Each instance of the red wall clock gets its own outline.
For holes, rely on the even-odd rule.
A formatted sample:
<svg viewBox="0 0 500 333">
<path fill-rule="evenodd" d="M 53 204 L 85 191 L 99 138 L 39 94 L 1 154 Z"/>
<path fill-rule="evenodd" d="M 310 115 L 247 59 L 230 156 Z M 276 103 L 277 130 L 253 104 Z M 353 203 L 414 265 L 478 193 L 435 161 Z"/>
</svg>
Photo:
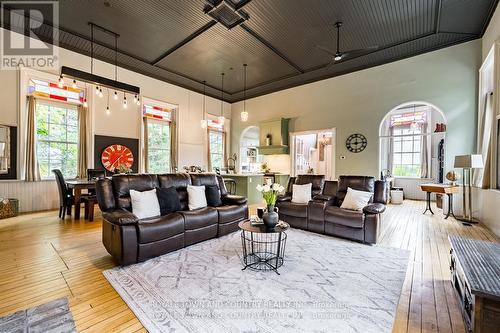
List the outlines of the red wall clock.
<svg viewBox="0 0 500 333">
<path fill-rule="evenodd" d="M 134 158 L 132 151 L 128 147 L 121 145 L 117 144 L 113 144 L 105 148 L 101 155 L 101 161 L 105 169 L 111 172 L 114 172 L 116 168 L 122 165 L 129 169 L 133 166 Z"/>
</svg>

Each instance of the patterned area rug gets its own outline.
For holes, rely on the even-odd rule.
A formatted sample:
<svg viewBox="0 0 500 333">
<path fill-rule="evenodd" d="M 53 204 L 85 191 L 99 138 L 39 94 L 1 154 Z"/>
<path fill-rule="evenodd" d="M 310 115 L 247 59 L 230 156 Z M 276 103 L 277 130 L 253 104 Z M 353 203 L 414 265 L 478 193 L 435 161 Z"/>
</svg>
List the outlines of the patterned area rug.
<svg viewBox="0 0 500 333">
<path fill-rule="evenodd" d="M 0 332 L 18 333 L 33 332 L 56 333 L 77 332 L 73 318 L 66 298 L 62 298 L 57 300 L 28 309 L 19 311 L 12 314 L 0 318 Z"/>
<path fill-rule="evenodd" d="M 114 268 L 104 272 L 105 276 L 140 320 L 149 332 L 353 332 L 374 333 L 391 332 L 397 304 L 400 296 L 410 253 L 400 249 L 369 246 L 298 230 L 289 230 L 288 234 L 285 262 L 277 274 L 272 271 L 258 272 L 247 269 L 242 271 L 241 240 L 239 232 L 220 238 L 211 240 L 135 265 Z"/>
</svg>

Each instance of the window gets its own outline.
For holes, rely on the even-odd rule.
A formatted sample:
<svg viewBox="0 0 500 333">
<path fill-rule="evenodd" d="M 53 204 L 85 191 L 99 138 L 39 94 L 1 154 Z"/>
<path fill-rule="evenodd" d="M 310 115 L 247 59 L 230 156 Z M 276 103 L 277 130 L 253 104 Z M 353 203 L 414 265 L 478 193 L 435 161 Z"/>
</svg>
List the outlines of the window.
<svg viewBox="0 0 500 333">
<path fill-rule="evenodd" d="M 78 113 L 76 105 L 61 103 L 38 99 L 35 107 L 36 119 L 37 147 L 37 157 L 39 165 L 40 174 L 42 178 L 53 178 L 52 169 L 60 169 L 64 176 L 70 178 L 76 177 L 77 173 L 78 145 Z"/>
<path fill-rule="evenodd" d="M 146 133 L 146 170 L 150 173 L 164 173 L 171 172 L 172 168 L 171 156 L 172 148 L 172 130 L 173 114 L 177 109 L 177 105 L 150 100 L 144 102 L 143 109 L 143 116 L 145 121 Z"/>
<path fill-rule="evenodd" d="M 416 111 L 421 107 L 413 106 L 413 112 L 407 112 L 392 114 L 390 120 L 390 125 L 392 130 L 393 150 L 393 154 L 392 175 L 403 177 L 420 177 L 422 173 L 421 166 L 421 148 L 423 135 L 426 135 L 426 111 Z"/>
<path fill-rule="evenodd" d="M 149 173 L 163 173 L 170 172 L 171 168 L 170 162 L 171 158 L 170 127 L 170 122 L 164 122 L 152 120 L 147 120 L 147 139 L 148 141 L 147 164 L 146 168 Z"/>
<path fill-rule="evenodd" d="M 412 129 L 410 126 L 398 126 L 393 129 L 393 145 L 394 149 L 393 158 L 393 166 L 392 175 L 406 177 L 419 177 L 421 173 L 421 166 L 420 162 L 421 150 L 421 127 Z"/>
<path fill-rule="evenodd" d="M 225 138 L 224 125 L 220 123 L 216 120 L 208 120 L 208 138 L 209 144 L 210 170 L 215 170 L 215 168 L 220 168 L 224 167 L 224 148 Z"/>
</svg>

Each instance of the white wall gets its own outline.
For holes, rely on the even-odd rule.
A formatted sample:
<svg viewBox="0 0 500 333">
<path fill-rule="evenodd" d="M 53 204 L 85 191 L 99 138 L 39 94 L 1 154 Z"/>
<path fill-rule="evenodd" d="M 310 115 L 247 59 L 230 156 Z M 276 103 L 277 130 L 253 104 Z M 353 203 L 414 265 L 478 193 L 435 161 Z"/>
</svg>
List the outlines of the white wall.
<svg viewBox="0 0 500 333">
<path fill-rule="evenodd" d="M 203 117 L 203 95 L 198 93 L 121 68 L 118 68 L 118 80 L 141 87 L 141 95 L 158 100 L 179 105 L 178 122 L 178 154 L 178 163 L 179 167 L 186 165 L 207 165 L 206 142 L 206 131 L 200 127 L 200 122 Z M 128 95 L 129 107 L 124 110 L 121 105 L 121 97 L 115 102 L 112 97 L 114 91 L 110 91 L 110 107 L 112 111 L 109 116 L 105 114 L 107 100 L 106 95 L 102 98 L 94 96 L 95 87 L 88 85 L 89 107 L 92 120 L 91 130 L 92 134 L 122 137 L 141 138 L 141 107 L 132 105 L 133 96 Z M 20 70 L 0 70 L 0 99 L 2 103 L 0 110 L 0 124 L 19 126 L 20 122 L 20 114 L 25 111 L 25 104 L 20 102 L 24 98 L 20 92 L 20 87 L 25 85 L 25 79 Z M 55 208 L 58 200 L 48 201 L 42 200 L 43 204 L 35 205 L 24 205 L 23 201 L 29 202 L 36 201 L 44 195 L 43 191 L 38 192 L 42 187 L 22 182 L 0 181 L 0 197 L 15 197 L 21 200 L 21 209 L 25 211 L 33 209 L 39 210 Z M 90 58 L 86 56 L 64 49 L 60 48 L 59 53 L 60 66 L 66 66 L 90 72 Z M 94 73 L 109 78 L 114 78 L 114 66 L 94 59 Z M 216 115 L 220 114 L 220 100 L 206 97 L 206 112 Z M 224 103 L 224 113 L 227 118 L 231 118 L 231 107 L 230 103 Z M 56 81 L 58 73 L 39 73 L 45 77 L 51 77 Z M 55 189 L 55 182 L 44 182 L 51 190 Z M 89 158 L 90 166 L 93 162 L 93 158 Z M 93 141 L 89 146 L 93 148 Z"/>
<path fill-rule="evenodd" d="M 386 113 L 402 103 L 413 101 L 426 101 L 436 106 L 444 112 L 448 125 L 446 152 L 446 171 L 452 168 L 454 156 L 472 152 L 475 148 L 475 138 L 478 70 L 481 59 L 481 42 L 477 40 L 380 66 L 254 98 L 247 101 L 246 108 L 249 113 L 249 121 L 243 124 L 238 117 L 244 103 L 240 102 L 232 104 L 233 120 L 232 150 L 238 152 L 238 140 L 242 129 L 250 125 L 257 125 L 261 121 L 278 117 L 291 117 L 291 131 L 301 131 L 318 129 L 337 128 L 336 157 L 336 176 L 344 174 L 358 174 L 378 176 L 378 135 L 379 125 Z M 349 153 L 345 147 L 345 140 L 351 133 L 362 133 L 368 138 L 368 146 L 361 154 Z M 346 155 L 346 159 L 338 158 Z"/>
<path fill-rule="evenodd" d="M 475 189 L 474 194 L 474 202 L 476 202 L 478 207 L 477 211 L 475 211 L 475 215 L 497 235 L 500 237 L 500 220 L 498 217 L 498 208 L 500 205 L 500 191 L 493 189 L 486 190 L 480 189 Z M 482 39 L 482 58 L 485 60 L 494 44 L 500 42 L 500 5 L 496 10 Z M 493 82 L 495 79 L 493 74 L 485 79 L 487 82 L 483 82 L 484 90 L 493 90 L 489 87 L 496 85 Z M 494 64 L 497 73 L 500 73 L 500 62 L 497 57 Z M 497 102 L 495 114 L 500 114 L 499 106 Z M 496 78 L 497 86 L 494 93 L 498 93 L 498 78 Z"/>
</svg>

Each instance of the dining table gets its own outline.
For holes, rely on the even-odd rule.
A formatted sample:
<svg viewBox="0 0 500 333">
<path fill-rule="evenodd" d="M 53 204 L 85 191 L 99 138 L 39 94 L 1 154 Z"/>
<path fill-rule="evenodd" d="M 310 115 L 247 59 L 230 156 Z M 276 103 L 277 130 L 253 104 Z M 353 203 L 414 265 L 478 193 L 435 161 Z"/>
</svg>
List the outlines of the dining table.
<svg viewBox="0 0 500 333">
<path fill-rule="evenodd" d="M 75 212 L 74 217 L 75 219 L 79 219 L 80 217 L 82 190 L 86 190 L 95 189 L 96 185 L 96 180 L 78 179 L 74 179 L 72 180 L 66 180 L 67 188 L 73 192 Z"/>
</svg>

